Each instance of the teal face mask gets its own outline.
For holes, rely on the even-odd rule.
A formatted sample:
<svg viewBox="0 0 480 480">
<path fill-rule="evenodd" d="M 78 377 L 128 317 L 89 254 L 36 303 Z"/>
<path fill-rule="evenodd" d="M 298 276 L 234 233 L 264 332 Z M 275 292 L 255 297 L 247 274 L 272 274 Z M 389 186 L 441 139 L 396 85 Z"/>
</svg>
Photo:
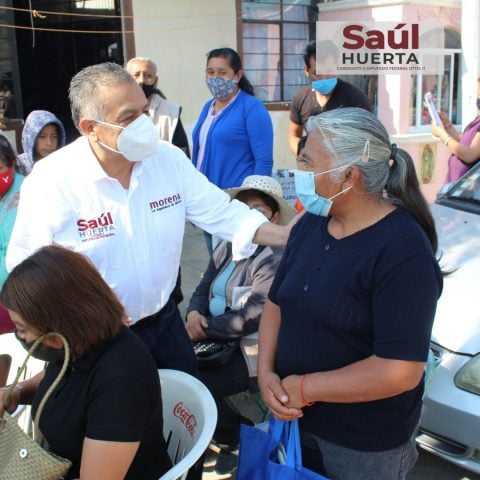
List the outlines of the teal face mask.
<svg viewBox="0 0 480 480">
<path fill-rule="evenodd" d="M 341 166 L 327 171 L 316 173 L 297 170 L 294 171 L 294 177 L 296 193 L 297 196 L 307 211 L 312 214 L 327 217 L 333 204 L 332 200 L 336 197 L 352 188 L 351 186 L 344 189 L 330 198 L 323 197 L 317 194 L 315 190 L 315 176 L 331 172 L 345 167 Z"/>
<path fill-rule="evenodd" d="M 320 79 L 319 79 L 312 81 L 312 86 L 315 90 L 324 95 L 327 95 L 331 93 L 336 86 L 337 84 L 337 78 L 335 77 L 330 77 L 332 78 Z"/>
</svg>

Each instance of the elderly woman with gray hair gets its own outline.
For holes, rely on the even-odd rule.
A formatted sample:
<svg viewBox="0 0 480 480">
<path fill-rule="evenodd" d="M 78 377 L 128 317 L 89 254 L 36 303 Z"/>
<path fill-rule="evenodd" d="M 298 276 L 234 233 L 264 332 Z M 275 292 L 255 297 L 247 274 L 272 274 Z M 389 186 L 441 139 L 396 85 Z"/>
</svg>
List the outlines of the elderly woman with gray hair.
<svg viewBox="0 0 480 480">
<path fill-rule="evenodd" d="M 300 419 L 304 465 L 335 480 L 362 479 L 392 480 L 404 479 L 416 461 L 415 436 L 420 415 L 424 380 L 424 364 L 428 355 L 430 335 L 437 301 L 442 289 L 442 274 L 436 259 L 437 239 L 433 219 L 419 188 L 412 159 L 407 152 L 390 143 L 388 133 L 376 117 L 363 109 L 345 108 L 310 118 L 306 146 L 298 157 L 295 178 L 297 193 L 307 211 L 294 228 L 270 291 L 260 324 L 258 378 L 263 399 L 276 418 L 287 420 Z"/>
</svg>

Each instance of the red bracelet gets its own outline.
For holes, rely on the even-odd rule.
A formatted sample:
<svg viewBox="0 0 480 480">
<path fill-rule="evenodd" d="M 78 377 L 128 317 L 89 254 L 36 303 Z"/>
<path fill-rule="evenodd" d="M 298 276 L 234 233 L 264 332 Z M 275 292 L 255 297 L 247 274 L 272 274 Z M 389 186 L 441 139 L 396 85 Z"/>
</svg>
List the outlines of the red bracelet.
<svg viewBox="0 0 480 480">
<path fill-rule="evenodd" d="M 308 374 L 304 374 L 301 379 L 300 388 L 300 399 L 304 406 L 311 406 L 316 402 L 307 402 L 304 397 L 303 392 L 303 386 L 305 379 Z"/>
</svg>

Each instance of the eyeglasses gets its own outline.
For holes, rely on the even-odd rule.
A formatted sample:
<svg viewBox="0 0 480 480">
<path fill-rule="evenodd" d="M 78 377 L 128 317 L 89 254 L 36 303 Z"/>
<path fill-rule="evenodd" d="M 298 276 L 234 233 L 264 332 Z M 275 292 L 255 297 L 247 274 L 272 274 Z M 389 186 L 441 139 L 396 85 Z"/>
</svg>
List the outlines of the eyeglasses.
<svg viewBox="0 0 480 480">
<path fill-rule="evenodd" d="M 249 208 L 255 210 L 265 215 L 267 211 L 269 211 L 271 210 L 265 207 L 259 206 L 253 206 Z"/>
<path fill-rule="evenodd" d="M 270 221 L 272 220 L 274 214 L 273 213 L 271 209 L 266 207 L 260 206 L 251 206 L 250 208 L 251 210 L 255 210 L 261 213 Z M 272 213 L 269 217 L 268 212 L 272 212 Z"/>
</svg>

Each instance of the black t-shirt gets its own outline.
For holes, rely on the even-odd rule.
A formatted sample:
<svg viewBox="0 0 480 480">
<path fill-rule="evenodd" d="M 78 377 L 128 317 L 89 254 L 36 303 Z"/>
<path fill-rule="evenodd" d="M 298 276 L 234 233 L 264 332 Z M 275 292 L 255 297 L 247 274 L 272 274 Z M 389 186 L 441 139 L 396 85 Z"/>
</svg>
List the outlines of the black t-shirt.
<svg viewBox="0 0 480 480">
<path fill-rule="evenodd" d="M 371 111 L 371 107 L 365 94 L 358 88 L 338 78 L 337 83 L 327 103 L 322 108 L 318 103 L 316 97 L 316 92 L 310 84 L 296 92 L 292 101 L 290 113 L 290 120 L 295 124 L 304 126 L 309 118 L 333 109 L 349 107 L 358 107 L 366 110 Z"/>
<path fill-rule="evenodd" d="M 66 478 L 78 478 L 84 438 L 109 441 L 128 442 L 141 442 L 125 479 L 135 480 L 157 480 L 171 465 L 163 435 L 163 422 L 160 384 L 157 369 L 150 354 L 140 340 L 127 327 L 123 327 L 114 340 L 84 355 L 74 362 L 47 402 L 40 423 L 40 428 L 53 452 L 74 462 Z M 49 363 L 32 405 L 32 412 L 36 412 L 40 400 L 57 375 L 61 367 L 61 363 Z"/>
<path fill-rule="evenodd" d="M 400 207 L 376 224 L 338 241 L 327 230 L 328 219 L 307 213 L 292 230 L 286 251 L 272 285 L 269 298 L 282 309 L 277 349 L 277 370 L 282 379 L 288 375 L 334 370 L 374 355 L 384 358 L 424 362 L 427 358 L 431 331 L 436 305 L 442 286 L 441 273 L 427 238 L 423 231 L 407 212 Z M 412 390 L 390 398 L 369 402 L 345 404 L 320 402 L 304 409 L 304 416 L 300 422 L 302 429 L 328 441 L 350 448 L 363 451 L 382 451 L 398 447 L 410 438 L 419 420 L 423 390 L 423 380 Z"/>
</svg>

